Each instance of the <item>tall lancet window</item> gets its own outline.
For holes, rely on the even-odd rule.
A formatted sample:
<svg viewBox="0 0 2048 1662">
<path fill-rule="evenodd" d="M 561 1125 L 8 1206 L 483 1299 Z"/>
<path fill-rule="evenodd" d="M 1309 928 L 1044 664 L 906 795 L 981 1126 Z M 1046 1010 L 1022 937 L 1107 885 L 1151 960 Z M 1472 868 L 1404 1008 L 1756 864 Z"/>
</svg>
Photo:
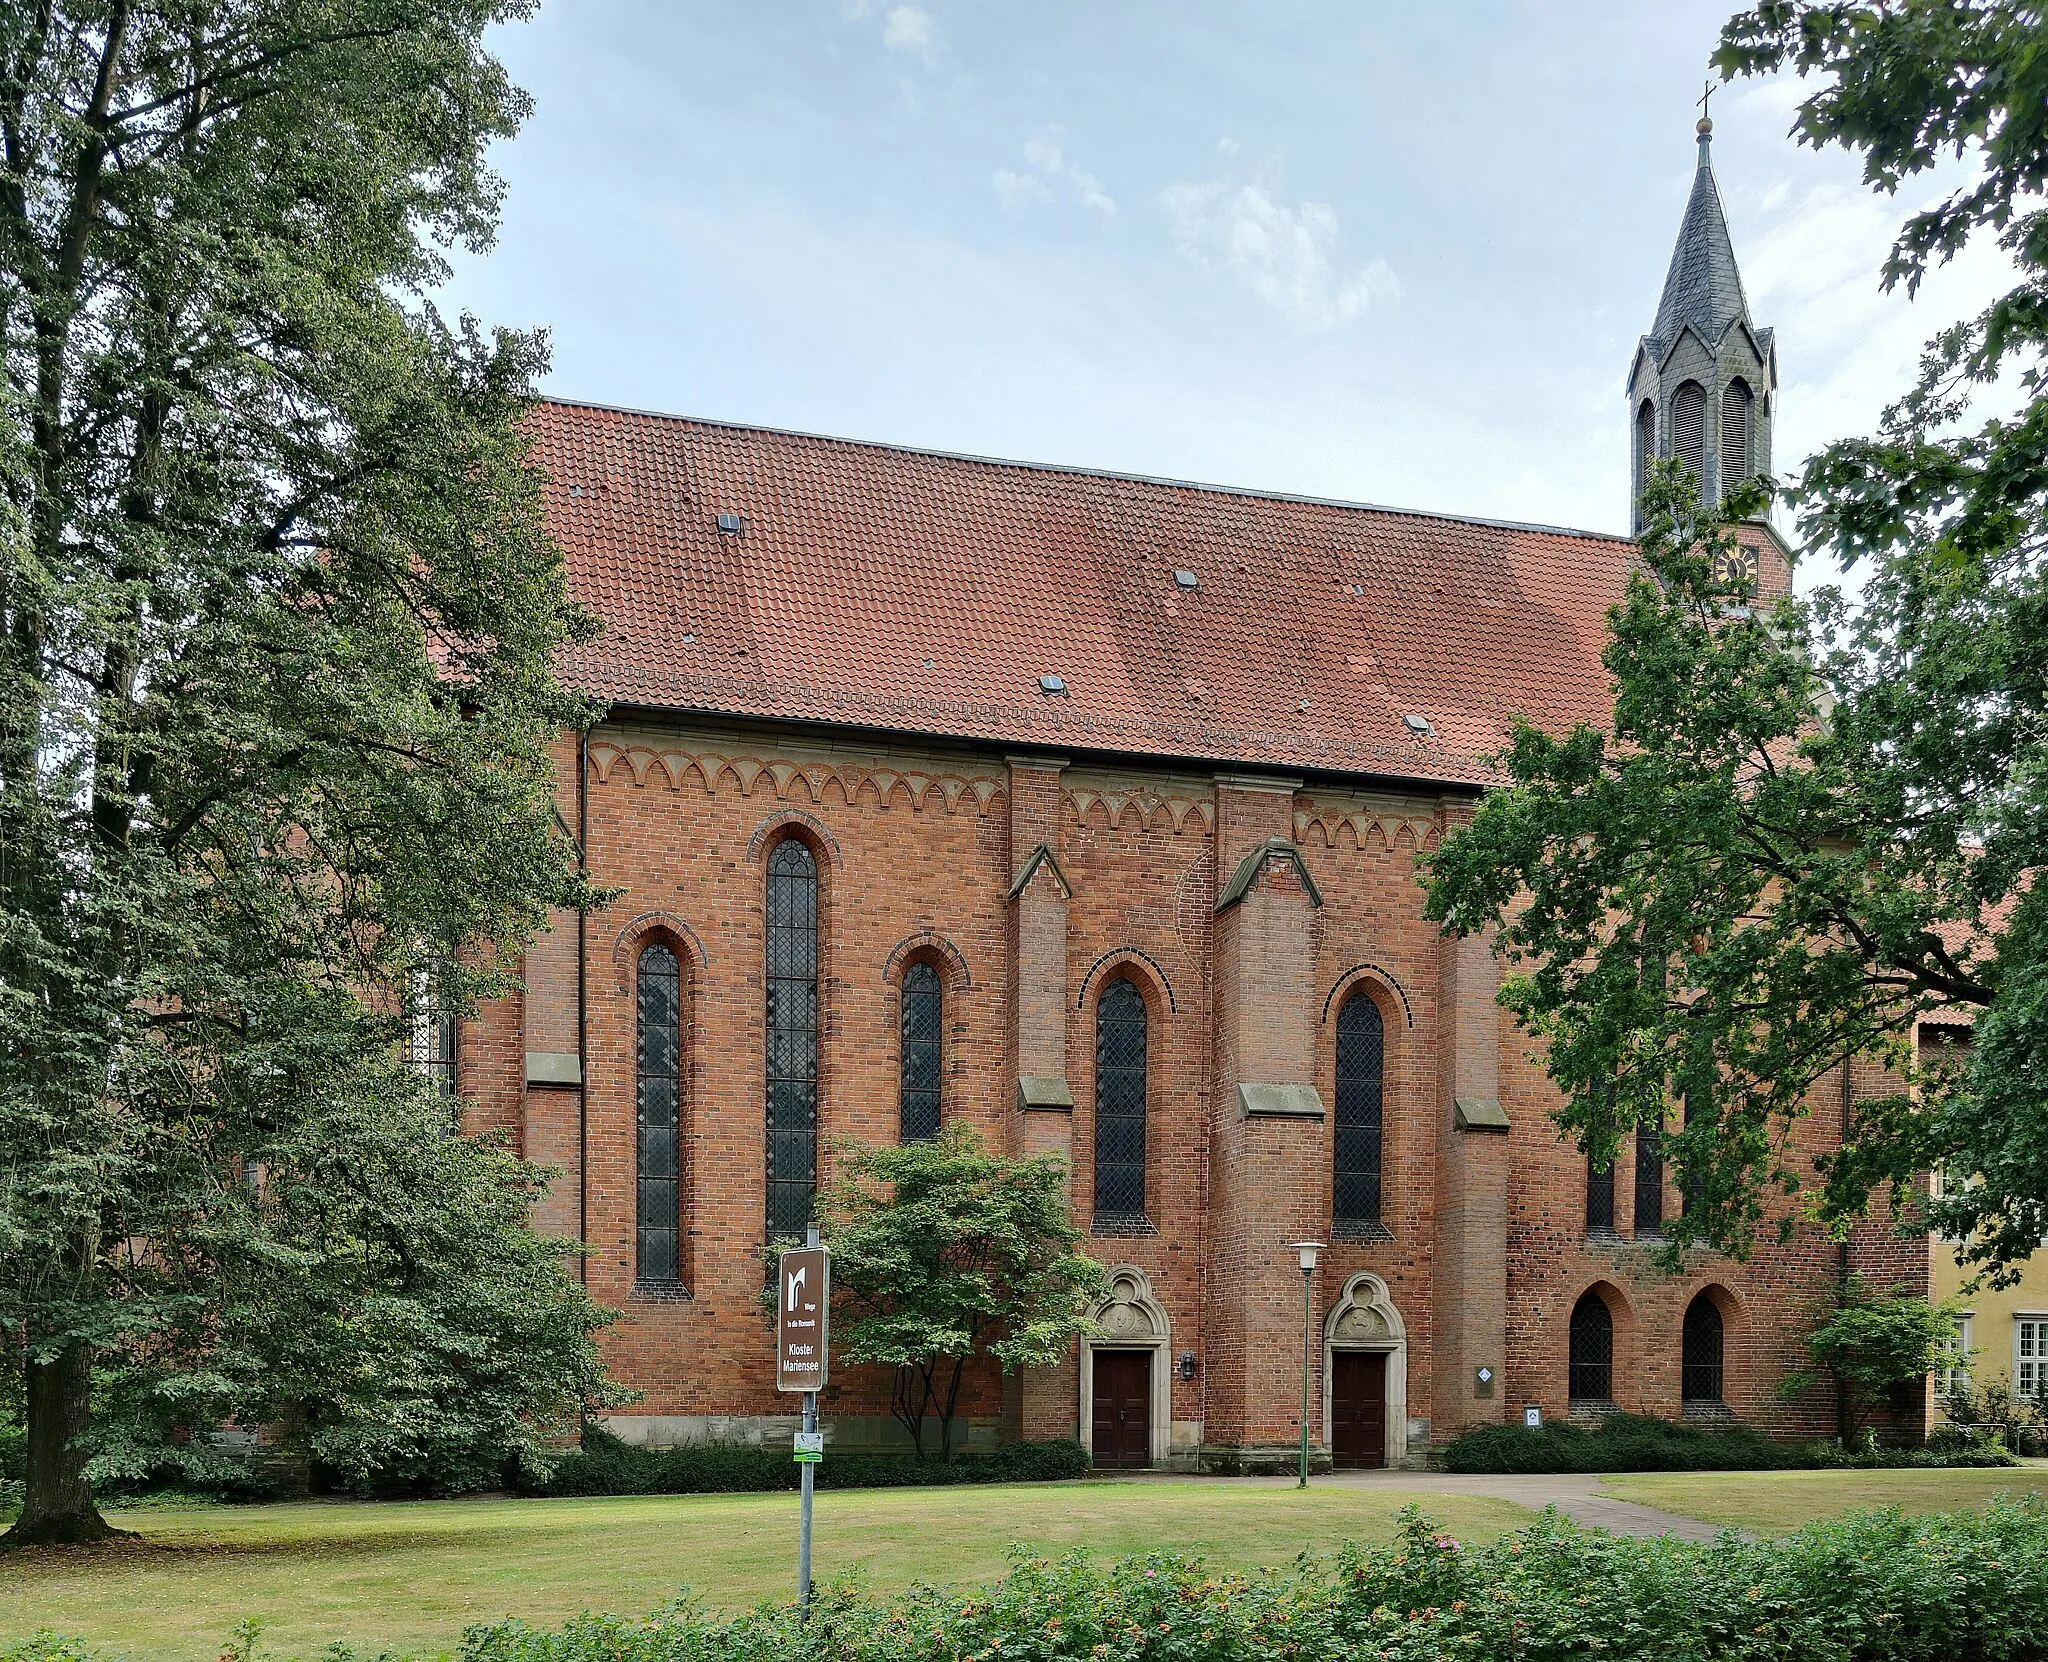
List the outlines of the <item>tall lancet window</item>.
<svg viewBox="0 0 2048 1662">
<path fill-rule="evenodd" d="M 639 956 L 637 981 L 636 1116 L 636 1272 L 639 1282 L 663 1285 L 681 1282 L 680 1225 L 680 965 L 675 953 L 659 942 L 645 948 Z"/>
<path fill-rule="evenodd" d="M 1706 393 L 1699 383 L 1688 380 L 1675 391 L 1671 405 L 1672 454 L 1692 468 L 1696 481 L 1704 482 L 1706 474 Z"/>
<path fill-rule="evenodd" d="M 1333 1225 L 1338 1236 L 1366 1234 L 1381 1224 L 1384 1043 L 1384 1022 L 1371 996 L 1360 990 L 1343 1005 L 1338 1017 L 1333 1152 Z"/>
<path fill-rule="evenodd" d="M 1103 989 L 1097 1013 L 1095 1216 L 1097 1230 L 1114 1233 L 1144 1226 L 1147 1197 L 1148 1012 L 1142 996 L 1130 979 L 1118 976 Z"/>
<path fill-rule="evenodd" d="M 939 975 L 932 963 L 921 961 L 911 964 L 904 973 L 901 1003 L 901 1040 L 899 1134 L 902 1143 L 936 1138 L 941 1127 L 943 990 Z"/>
<path fill-rule="evenodd" d="M 1751 430 L 1752 426 L 1753 396 L 1745 382 L 1737 378 L 1729 383 L 1722 396 L 1720 447 L 1720 488 L 1723 495 L 1752 476 L 1756 469 L 1752 459 Z"/>
<path fill-rule="evenodd" d="M 792 836 L 778 844 L 769 858 L 767 890 L 767 1228 L 770 1239 L 800 1236 L 811 1219 L 817 1166 L 819 1027 L 819 949 L 818 882 L 815 860 L 806 844 Z"/>
</svg>

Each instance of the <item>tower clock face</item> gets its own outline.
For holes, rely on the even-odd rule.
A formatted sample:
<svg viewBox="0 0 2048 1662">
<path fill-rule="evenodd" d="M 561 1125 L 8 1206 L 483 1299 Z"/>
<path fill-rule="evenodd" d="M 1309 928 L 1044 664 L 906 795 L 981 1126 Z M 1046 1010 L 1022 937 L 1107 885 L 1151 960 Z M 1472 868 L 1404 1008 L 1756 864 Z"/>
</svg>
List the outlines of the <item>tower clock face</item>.
<svg viewBox="0 0 2048 1662">
<path fill-rule="evenodd" d="M 1739 545 L 1716 555 L 1712 572 L 1716 583 L 1724 587 L 1754 586 L 1758 576 L 1758 556 L 1755 549 Z"/>
</svg>

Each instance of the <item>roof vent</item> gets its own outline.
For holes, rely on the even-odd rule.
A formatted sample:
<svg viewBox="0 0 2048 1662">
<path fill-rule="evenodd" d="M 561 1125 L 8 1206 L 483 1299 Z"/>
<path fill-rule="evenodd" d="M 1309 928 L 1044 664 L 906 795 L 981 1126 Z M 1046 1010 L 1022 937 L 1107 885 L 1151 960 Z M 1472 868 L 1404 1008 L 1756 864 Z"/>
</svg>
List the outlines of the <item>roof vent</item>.
<svg viewBox="0 0 2048 1662">
<path fill-rule="evenodd" d="M 683 645 L 695 645 L 697 637 L 694 632 L 686 632 L 681 637 Z"/>
<path fill-rule="evenodd" d="M 743 520 L 739 514 L 722 513 L 717 516 L 717 529 L 722 533 L 739 534 L 743 532 Z"/>
<path fill-rule="evenodd" d="M 586 493 L 585 488 L 579 484 L 571 484 L 569 491 L 570 496 L 575 497 L 583 497 Z"/>
<path fill-rule="evenodd" d="M 1067 696 L 1068 688 L 1063 678 L 1057 675 L 1045 674 L 1038 678 L 1039 689 L 1044 694 L 1050 696 Z"/>
<path fill-rule="evenodd" d="M 1419 737 L 1435 736 L 1435 730 L 1428 718 L 1419 714 L 1408 713 L 1403 716 L 1404 724 L 1411 733 Z"/>
<path fill-rule="evenodd" d="M 1198 590 L 1200 586 L 1199 578 L 1196 572 L 1186 569 L 1177 569 L 1174 574 L 1177 587 L 1184 591 L 1191 591 Z"/>
</svg>

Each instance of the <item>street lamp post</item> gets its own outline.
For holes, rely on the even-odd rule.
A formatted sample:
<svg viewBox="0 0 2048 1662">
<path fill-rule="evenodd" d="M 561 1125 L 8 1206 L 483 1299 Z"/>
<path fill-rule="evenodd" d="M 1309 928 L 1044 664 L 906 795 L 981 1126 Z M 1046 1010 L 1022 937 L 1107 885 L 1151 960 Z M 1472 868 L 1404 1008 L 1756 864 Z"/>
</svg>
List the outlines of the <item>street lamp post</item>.
<svg viewBox="0 0 2048 1662">
<path fill-rule="evenodd" d="M 1291 1244 L 1298 1253 L 1304 1288 L 1304 1327 L 1302 1369 L 1302 1398 L 1299 1488 L 1305 1489 L 1308 1484 L 1309 1456 L 1309 1412 L 1312 1328 L 1312 1280 L 1318 1254 L 1325 1243 L 1303 1240 Z"/>
</svg>

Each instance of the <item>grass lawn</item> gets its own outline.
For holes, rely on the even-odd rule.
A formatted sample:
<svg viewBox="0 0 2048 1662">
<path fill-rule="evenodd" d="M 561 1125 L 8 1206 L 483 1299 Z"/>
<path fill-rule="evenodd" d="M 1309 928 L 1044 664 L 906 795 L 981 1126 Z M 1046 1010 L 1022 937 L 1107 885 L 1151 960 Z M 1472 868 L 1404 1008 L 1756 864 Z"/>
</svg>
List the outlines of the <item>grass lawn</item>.
<svg viewBox="0 0 2048 1662">
<path fill-rule="evenodd" d="M 311 1656 L 336 1639 L 366 1650 L 452 1651 L 465 1624 L 512 1614 L 553 1624 L 585 1608 L 636 1613 L 657 1607 L 686 1582 L 715 1604 L 738 1605 L 793 1595 L 797 1498 L 783 1494 L 564 1500 L 479 1500 L 381 1505 L 340 1503 L 109 1513 L 146 1538 L 82 1556 L 42 1550 L 0 1560 L 0 1642 L 53 1628 L 141 1662 L 213 1662 L 230 1627 L 246 1616 L 263 1617 L 269 1654 Z M 821 1579 L 858 1566 L 878 1585 L 987 1581 L 1001 1574 L 1008 1542 L 1059 1551 L 1076 1545 L 1114 1555 L 1168 1547 L 1233 1565 L 1279 1565 L 1303 1549 L 1389 1536 L 1406 1493 L 1092 1482 L 1041 1486 L 824 1492 L 817 1501 L 816 1569 Z M 1468 1496 L 1420 1496 L 1429 1513 L 1464 1538 L 1490 1537 L 1527 1523 L 1532 1514 L 1508 1502 Z"/>
<path fill-rule="evenodd" d="M 1811 1521 L 1852 1511 L 1898 1506 L 1910 1513 L 1980 1507 L 2000 1492 L 2048 1494 L 2048 1462 L 2035 1461 L 2021 1468 L 1612 1474 L 1603 1479 L 1603 1487 L 1615 1496 L 1677 1514 L 1767 1533 L 1789 1531 Z"/>
</svg>

